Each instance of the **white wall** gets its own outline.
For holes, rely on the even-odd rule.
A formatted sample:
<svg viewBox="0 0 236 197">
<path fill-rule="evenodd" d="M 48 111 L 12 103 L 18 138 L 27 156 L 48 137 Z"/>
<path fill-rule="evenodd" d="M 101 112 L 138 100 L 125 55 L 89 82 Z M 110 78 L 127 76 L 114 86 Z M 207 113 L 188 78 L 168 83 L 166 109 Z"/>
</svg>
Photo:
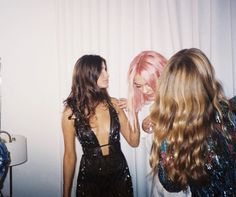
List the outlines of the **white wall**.
<svg viewBox="0 0 236 197">
<path fill-rule="evenodd" d="M 28 154 L 28 162 L 13 168 L 13 197 L 55 197 L 61 195 L 61 166 L 60 149 L 61 145 L 60 138 L 60 117 L 59 88 L 57 65 L 57 34 L 56 29 L 57 19 L 56 0 L 20 0 L 22 1 L 14 0 L 7 1 L 1 0 L 0 5 L 0 54 L 2 66 L 2 129 L 17 134 L 23 135 L 27 137 Z M 9 193 L 7 189 L 4 189 L 5 194 Z"/>
</svg>

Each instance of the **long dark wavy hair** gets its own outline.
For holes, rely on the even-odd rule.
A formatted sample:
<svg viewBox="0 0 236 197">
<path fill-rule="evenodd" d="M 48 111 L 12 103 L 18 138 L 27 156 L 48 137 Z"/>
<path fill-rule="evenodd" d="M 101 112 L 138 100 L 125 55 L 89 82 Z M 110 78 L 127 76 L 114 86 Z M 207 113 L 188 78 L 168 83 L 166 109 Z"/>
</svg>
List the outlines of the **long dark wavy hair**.
<svg viewBox="0 0 236 197">
<path fill-rule="evenodd" d="M 100 103 L 104 103 L 111 106 L 111 99 L 108 93 L 106 88 L 98 88 L 97 81 L 102 71 L 102 64 L 104 63 L 106 71 L 107 69 L 107 65 L 105 59 L 98 55 L 84 55 L 78 59 L 74 67 L 72 80 L 72 84 L 71 91 L 68 97 L 64 102 L 64 104 L 72 109 L 72 113 L 70 117 L 75 116 L 80 119 L 80 124 L 84 125 L 89 126 L 89 121 L 90 117 L 94 115 L 96 106 Z"/>
</svg>

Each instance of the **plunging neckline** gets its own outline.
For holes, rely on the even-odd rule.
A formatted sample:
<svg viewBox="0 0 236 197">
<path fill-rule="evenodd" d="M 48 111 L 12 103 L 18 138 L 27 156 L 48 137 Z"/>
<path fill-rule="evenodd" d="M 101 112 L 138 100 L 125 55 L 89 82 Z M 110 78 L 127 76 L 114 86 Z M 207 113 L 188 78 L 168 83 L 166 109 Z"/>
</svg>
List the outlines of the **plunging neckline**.
<svg viewBox="0 0 236 197">
<path fill-rule="evenodd" d="M 101 145 L 98 139 L 98 138 L 95 133 L 93 129 L 91 128 L 90 127 L 90 131 L 94 137 L 97 144 L 100 149 L 101 152 L 104 157 L 101 147 L 108 146 L 109 146 L 110 142 L 111 133 L 112 127 L 111 129 L 112 125 L 112 119 L 111 115 L 111 111 L 110 107 L 111 109 L 110 105 L 108 108 L 109 110 L 110 122 L 110 126 L 108 134 L 108 139 L 107 144 L 103 144 Z M 109 151 L 110 152 L 108 148 L 108 155 L 110 154 Z"/>
</svg>

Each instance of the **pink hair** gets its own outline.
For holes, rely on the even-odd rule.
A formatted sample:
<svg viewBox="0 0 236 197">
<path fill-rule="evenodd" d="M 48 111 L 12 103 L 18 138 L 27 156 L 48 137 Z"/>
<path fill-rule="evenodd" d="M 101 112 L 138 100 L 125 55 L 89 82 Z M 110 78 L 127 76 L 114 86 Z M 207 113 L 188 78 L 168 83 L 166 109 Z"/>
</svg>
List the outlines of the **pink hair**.
<svg viewBox="0 0 236 197">
<path fill-rule="evenodd" d="M 144 51 L 140 53 L 132 60 L 132 61 L 129 68 L 128 75 L 128 79 L 129 85 L 128 90 L 128 105 L 131 109 L 128 110 L 135 112 L 139 111 L 148 98 L 143 95 L 141 91 L 137 89 L 134 85 L 134 79 L 137 74 L 141 76 L 155 92 L 157 89 L 157 81 L 163 69 L 167 62 L 166 58 L 160 54 L 154 51 Z"/>
</svg>

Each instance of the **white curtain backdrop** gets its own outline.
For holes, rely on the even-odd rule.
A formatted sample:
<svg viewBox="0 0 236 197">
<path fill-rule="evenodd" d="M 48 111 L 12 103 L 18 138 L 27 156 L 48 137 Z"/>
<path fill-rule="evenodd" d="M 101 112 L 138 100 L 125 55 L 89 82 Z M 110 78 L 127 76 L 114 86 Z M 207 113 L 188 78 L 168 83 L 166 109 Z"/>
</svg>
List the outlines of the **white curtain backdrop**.
<svg viewBox="0 0 236 197">
<path fill-rule="evenodd" d="M 217 78 L 221 81 L 227 97 L 231 97 L 236 94 L 236 0 L 20 0 L 0 0 L 0 52 L 1 74 L 1 129 L 8 131 L 13 134 L 24 135 L 27 139 L 27 162 L 13 168 L 13 197 L 47 197 L 62 196 L 62 175 L 63 140 L 60 120 L 63 107 L 62 102 L 68 95 L 70 91 L 72 72 L 75 61 L 84 54 L 99 54 L 107 60 L 110 77 L 109 93 L 112 97 L 127 97 L 127 70 L 132 59 L 140 52 L 144 50 L 154 50 L 169 58 L 176 52 L 184 48 L 196 47 L 202 49 L 210 59 L 215 69 Z M 145 157 L 136 157 L 135 149 L 130 147 L 122 137 L 122 148 L 126 156 L 132 174 L 136 197 L 146 197 L 136 193 L 137 185 L 136 171 L 140 172 L 143 169 L 137 169 L 136 161 L 145 161 Z M 7 176 L 4 185 L 3 192 L 4 196 L 9 196 L 9 180 Z M 77 142 L 78 164 L 82 153 L 79 143 Z M 140 114 L 140 119 L 147 113 Z M 145 187 L 140 185 L 141 190 Z M 139 148 L 143 148 L 142 143 Z"/>
<path fill-rule="evenodd" d="M 226 93 L 228 97 L 235 95 L 236 91 L 236 0 L 130 0 L 58 0 L 58 21 L 59 67 L 61 97 L 62 101 L 66 98 L 70 90 L 72 71 L 75 61 L 81 56 L 85 54 L 98 54 L 102 56 L 107 60 L 110 78 L 109 94 L 117 98 L 127 96 L 127 71 L 132 58 L 140 52 L 144 50 L 154 50 L 169 58 L 180 49 L 194 47 L 202 49 L 210 59 L 215 69 L 217 78 L 221 81 Z M 132 159 L 134 157 L 132 149 L 122 139 L 122 146 L 129 164 L 131 171 L 135 168 Z M 78 144 L 78 162 L 81 155 L 81 148 Z"/>
</svg>

